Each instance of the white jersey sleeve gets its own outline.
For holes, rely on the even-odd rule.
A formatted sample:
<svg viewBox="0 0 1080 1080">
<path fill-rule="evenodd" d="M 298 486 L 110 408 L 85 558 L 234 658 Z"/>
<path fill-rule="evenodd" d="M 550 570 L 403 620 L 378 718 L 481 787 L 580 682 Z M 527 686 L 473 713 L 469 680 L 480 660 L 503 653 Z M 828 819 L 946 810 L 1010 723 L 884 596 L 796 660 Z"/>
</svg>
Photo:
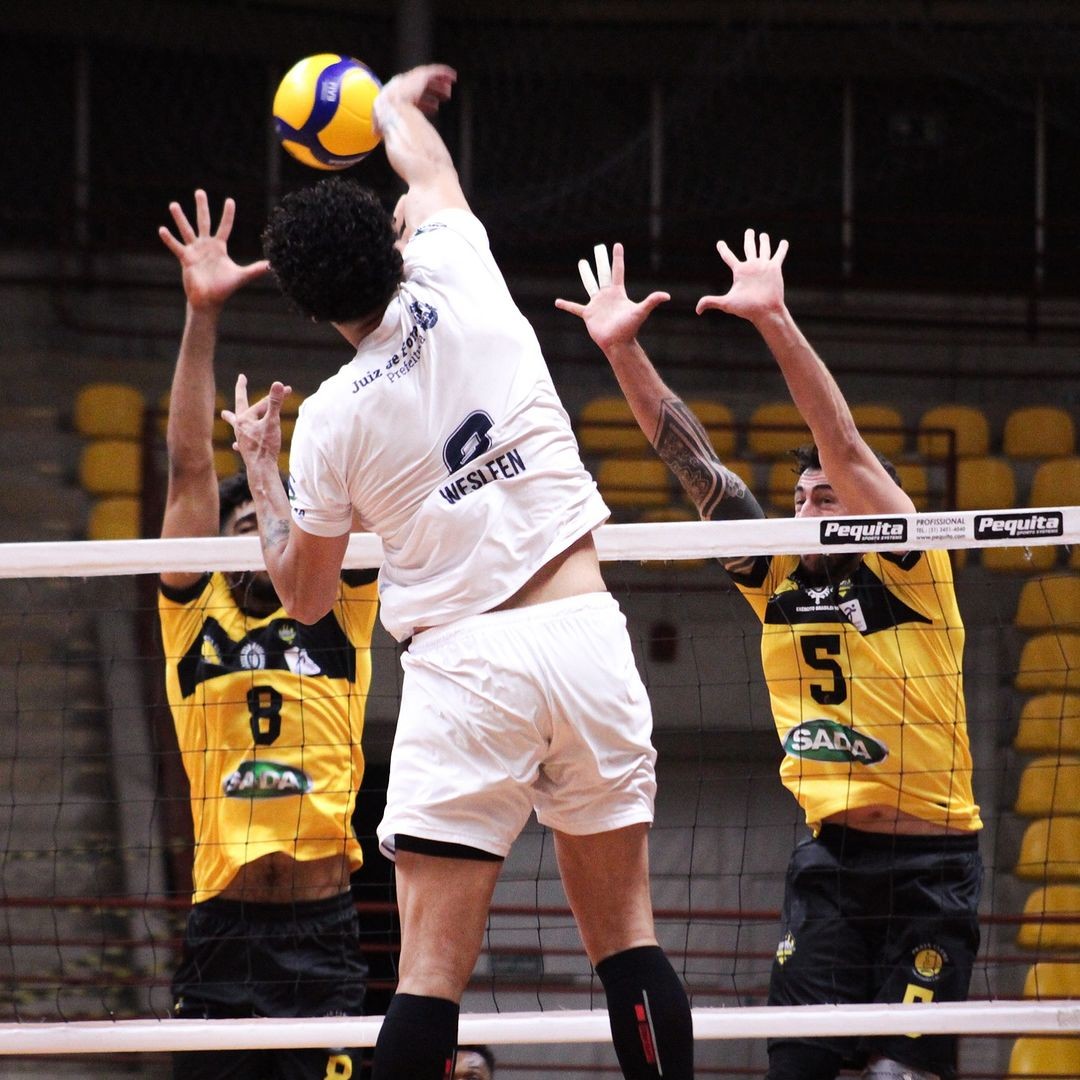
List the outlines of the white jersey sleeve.
<svg viewBox="0 0 1080 1080">
<path fill-rule="evenodd" d="M 303 424 L 297 420 L 290 446 L 288 489 L 295 524 L 305 531 L 323 537 L 336 537 L 350 531 L 354 513 L 347 484 L 325 453 L 325 448 L 315 436 L 321 426 L 317 417 L 318 403 L 314 397 L 301 402 L 300 414 L 308 413 Z"/>
</svg>

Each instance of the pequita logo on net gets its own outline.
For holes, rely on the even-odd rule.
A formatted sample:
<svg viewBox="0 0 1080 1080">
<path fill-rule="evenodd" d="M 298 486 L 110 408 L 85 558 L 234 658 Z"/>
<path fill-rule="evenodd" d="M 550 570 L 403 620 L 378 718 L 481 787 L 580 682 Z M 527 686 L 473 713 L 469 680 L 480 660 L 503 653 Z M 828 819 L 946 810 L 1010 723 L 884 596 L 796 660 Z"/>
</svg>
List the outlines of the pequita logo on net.
<svg viewBox="0 0 1080 1080">
<path fill-rule="evenodd" d="M 823 520 L 820 524 L 820 541 L 823 545 L 862 544 L 872 545 L 889 544 L 903 545 L 907 540 L 907 522 L 902 518 L 879 518 L 870 520 L 865 519 L 856 521 L 829 519 Z"/>
<path fill-rule="evenodd" d="M 1022 539 L 1027 538 L 1055 537 L 1063 535 L 1063 515 L 1059 510 L 1049 512 L 1005 513 L 976 514 L 974 521 L 975 539 L 991 539 L 1005 537 Z"/>
</svg>

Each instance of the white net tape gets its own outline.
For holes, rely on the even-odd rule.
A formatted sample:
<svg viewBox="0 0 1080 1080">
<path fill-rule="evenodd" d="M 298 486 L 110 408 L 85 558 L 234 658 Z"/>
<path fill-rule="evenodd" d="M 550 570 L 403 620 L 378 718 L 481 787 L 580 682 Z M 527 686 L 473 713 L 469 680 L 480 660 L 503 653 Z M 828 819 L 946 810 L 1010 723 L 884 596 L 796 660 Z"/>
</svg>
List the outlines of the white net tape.
<svg viewBox="0 0 1080 1080">
<path fill-rule="evenodd" d="M 605 561 L 672 560 L 826 550 L 833 553 L 896 549 L 938 549 L 1075 544 L 1080 536 L 1080 506 L 967 511 L 865 517 L 698 522 L 645 523 L 602 526 L 596 533 L 600 558 Z M 258 537 L 211 538 L 0 544 L 0 578 L 80 577 L 172 571 L 201 572 L 211 567 L 224 572 L 263 566 Z M 348 568 L 377 567 L 381 561 L 381 543 L 373 534 L 353 534 L 344 563 Z"/>
<path fill-rule="evenodd" d="M 777 1036 L 845 1036 L 853 1034 L 992 1034 L 1080 1032 L 1080 1004 L 1000 1001 L 976 1003 L 936 1003 L 931 1009 L 924 1005 L 823 1005 L 780 1007 L 694 1008 L 694 1035 L 697 1040 L 736 1040 Z M 377 1016 L 288 1019 L 271 1018 L 242 1020 L 142 1020 L 0 1025 L 0 1054 L 59 1054 L 301 1048 L 335 1046 L 373 1046 L 383 1019 Z M 606 1043 L 611 1039 L 607 1011 L 594 1010 L 500 1014 L 462 1014 L 459 1025 L 459 1043 L 516 1044 Z"/>
</svg>

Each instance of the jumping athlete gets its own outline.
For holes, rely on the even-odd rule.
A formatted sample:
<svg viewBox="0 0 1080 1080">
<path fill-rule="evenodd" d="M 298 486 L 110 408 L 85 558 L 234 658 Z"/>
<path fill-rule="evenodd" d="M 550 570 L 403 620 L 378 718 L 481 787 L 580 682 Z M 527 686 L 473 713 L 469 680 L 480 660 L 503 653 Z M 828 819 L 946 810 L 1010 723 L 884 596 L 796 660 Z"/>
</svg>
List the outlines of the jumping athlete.
<svg viewBox="0 0 1080 1080">
<path fill-rule="evenodd" d="M 962 678 L 963 629 L 946 552 L 902 550 L 882 553 L 733 558 L 721 561 L 763 624 L 761 657 L 783 755 L 780 778 L 802 807 L 813 836 L 796 847 L 788 867 L 781 931 L 770 981 L 770 1004 L 957 1001 L 966 998 L 979 938 L 977 915 L 981 871 Z M 836 383 L 784 305 L 782 268 L 787 242 L 772 253 L 768 235 L 746 231 L 742 261 L 721 241 L 717 248 L 734 275 L 728 294 L 701 298 L 697 311 L 721 310 L 749 320 L 765 340 L 816 443 L 797 451 L 795 517 L 909 514 L 915 510 L 892 469 L 862 439 Z M 744 483 L 720 462 L 701 423 L 660 377 L 636 338 L 650 313 L 670 296 L 656 291 L 637 304 L 626 296 L 623 248 L 616 243 L 610 265 L 604 248 L 597 248 L 597 273 L 585 261 L 580 268 L 590 302 L 555 301 L 558 307 L 582 317 L 590 335 L 605 354 L 643 431 L 706 519 L 762 518 L 764 514 Z M 952 1078 L 957 1064 L 954 1036 L 770 1039 L 768 1080 L 832 1080 L 842 1067 L 864 1067 L 866 1080 Z"/>
<path fill-rule="evenodd" d="M 369 646 L 377 607 L 375 574 L 364 570 L 342 573 L 326 616 L 307 626 L 286 614 L 266 571 L 232 574 L 162 573 L 159 603 L 168 695 L 188 781 L 195 839 L 193 904 L 187 921 L 183 958 L 173 980 L 176 1017 L 228 1018 L 350 1015 L 363 1013 L 366 973 L 349 879 L 363 859 L 350 822 L 364 766 L 360 742 L 371 670 Z M 170 206 L 178 237 L 163 227 L 159 235 L 181 264 L 187 303 L 186 322 L 172 385 L 167 430 L 169 477 L 162 537 L 241 536 L 257 530 L 248 479 L 241 473 L 218 484 L 213 462 L 214 354 L 220 311 L 232 292 L 268 269 L 263 261 L 241 268 L 227 254 L 235 205 L 227 199 L 217 231 L 212 231 L 207 196 L 197 191 L 195 228 L 176 202 Z M 176 1080 L 321 1080 L 359 1072 L 359 1050 L 338 1048 L 177 1053 L 173 1060 Z"/>
<path fill-rule="evenodd" d="M 693 1074 L 690 1006 L 679 978 L 656 942 L 650 899 L 647 838 L 656 791 L 650 705 L 634 661 L 623 615 L 602 581 L 592 532 L 609 513 L 585 468 L 532 329 L 515 305 L 492 255 L 484 228 L 470 211 L 447 149 L 422 111 L 450 95 L 453 70 L 434 64 L 392 78 L 376 101 L 376 119 L 390 163 L 409 188 L 399 230 L 371 191 L 335 178 L 287 196 L 268 221 L 263 248 L 285 294 L 309 317 L 332 323 L 356 355 L 302 405 L 290 454 L 291 507 L 276 480 L 282 383 L 249 408 L 244 377 L 238 379 L 236 412 L 229 412 L 251 481 L 268 568 L 287 609 L 301 620 L 318 620 L 331 605 L 353 514 L 384 543 L 380 588 L 382 623 L 408 647 L 385 814 L 378 831 L 383 851 L 394 859 L 402 935 L 398 985 L 375 1048 L 373 1080 L 441 1080 L 452 1070 L 460 999 L 475 965 L 502 861 L 532 811 L 554 832 L 561 875 L 588 954 L 605 988 L 614 1043 L 626 1078 L 685 1080 Z"/>
</svg>

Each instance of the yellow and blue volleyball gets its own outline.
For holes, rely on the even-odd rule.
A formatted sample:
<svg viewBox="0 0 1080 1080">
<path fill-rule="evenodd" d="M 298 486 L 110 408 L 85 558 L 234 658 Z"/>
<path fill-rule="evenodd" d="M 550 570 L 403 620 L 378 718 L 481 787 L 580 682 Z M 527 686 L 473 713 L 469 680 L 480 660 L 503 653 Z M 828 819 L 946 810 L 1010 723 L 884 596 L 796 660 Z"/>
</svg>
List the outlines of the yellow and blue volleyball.
<svg viewBox="0 0 1080 1080">
<path fill-rule="evenodd" d="M 275 94 L 272 111 L 277 134 L 285 150 L 302 163 L 320 170 L 340 170 L 359 162 L 378 145 L 380 138 L 375 129 L 373 113 L 374 102 L 381 89 L 381 82 L 367 66 L 355 58 L 336 54 L 319 54 L 301 59 L 283 77 Z"/>
</svg>

